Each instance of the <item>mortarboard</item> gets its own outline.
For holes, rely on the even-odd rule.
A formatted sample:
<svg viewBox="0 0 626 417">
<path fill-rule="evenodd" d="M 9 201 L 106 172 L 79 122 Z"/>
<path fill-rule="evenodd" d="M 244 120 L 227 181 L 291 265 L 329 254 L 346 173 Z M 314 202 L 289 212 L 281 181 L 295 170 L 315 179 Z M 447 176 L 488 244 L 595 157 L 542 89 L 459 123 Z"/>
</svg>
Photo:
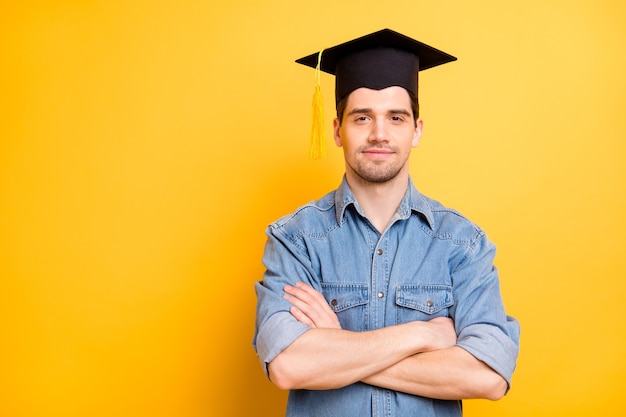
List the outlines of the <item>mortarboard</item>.
<svg viewBox="0 0 626 417">
<path fill-rule="evenodd" d="M 433 67 L 456 60 L 455 57 L 390 29 L 384 29 L 323 50 L 296 60 L 296 62 L 316 69 L 316 86 L 313 105 L 313 125 L 311 141 L 310 156 L 316 158 L 324 153 L 323 128 L 323 106 L 319 83 L 319 70 L 335 76 L 335 100 L 336 104 L 351 92 L 362 87 L 374 89 L 382 89 L 393 86 L 403 87 L 417 99 L 418 85 L 418 72 Z"/>
</svg>

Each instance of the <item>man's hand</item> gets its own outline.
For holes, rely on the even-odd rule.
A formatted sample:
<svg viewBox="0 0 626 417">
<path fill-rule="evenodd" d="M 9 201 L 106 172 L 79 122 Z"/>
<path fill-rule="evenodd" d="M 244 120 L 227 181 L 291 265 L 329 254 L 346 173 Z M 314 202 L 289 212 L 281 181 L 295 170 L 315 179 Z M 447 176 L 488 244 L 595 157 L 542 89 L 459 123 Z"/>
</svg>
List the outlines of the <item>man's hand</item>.
<svg viewBox="0 0 626 417">
<path fill-rule="evenodd" d="M 444 349 L 454 346 L 457 341 L 457 337 L 453 320 L 446 317 L 438 317 L 428 321 L 420 322 L 422 329 L 422 334 L 429 340 L 423 352 Z"/>
<path fill-rule="evenodd" d="M 286 286 L 284 289 L 285 293 L 284 298 L 291 302 L 293 305 L 290 309 L 291 314 L 300 322 L 312 328 L 321 328 L 342 329 L 336 314 L 332 310 L 321 293 L 317 291 L 310 286 L 302 282 L 298 282 L 293 286 Z"/>
</svg>

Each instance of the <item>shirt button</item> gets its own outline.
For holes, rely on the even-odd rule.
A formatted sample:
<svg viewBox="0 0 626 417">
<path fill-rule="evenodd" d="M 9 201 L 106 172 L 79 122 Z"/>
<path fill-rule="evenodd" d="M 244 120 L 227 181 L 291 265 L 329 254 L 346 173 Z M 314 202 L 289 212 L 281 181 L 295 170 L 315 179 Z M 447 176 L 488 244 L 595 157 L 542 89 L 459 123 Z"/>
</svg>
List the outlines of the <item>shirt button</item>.
<svg viewBox="0 0 626 417">
<path fill-rule="evenodd" d="M 377 298 L 382 298 L 384 297 L 384 293 L 382 292 L 378 292 L 377 296 L 379 297 Z"/>
<path fill-rule="evenodd" d="M 430 300 L 426 302 L 426 304 L 428 307 L 432 307 L 433 306 L 433 302 Z"/>
<path fill-rule="evenodd" d="M 335 299 L 334 298 L 331 302 L 331 303 L 332 306 L 336 306 L 338 303 L 339 302 Z"/>
<path fill-rule="evenodd" d="M 382 255 L 383 254 L 383 250 L 382 249 L 378 249 L 377 252 L 378 255 Z"/>
</svg>

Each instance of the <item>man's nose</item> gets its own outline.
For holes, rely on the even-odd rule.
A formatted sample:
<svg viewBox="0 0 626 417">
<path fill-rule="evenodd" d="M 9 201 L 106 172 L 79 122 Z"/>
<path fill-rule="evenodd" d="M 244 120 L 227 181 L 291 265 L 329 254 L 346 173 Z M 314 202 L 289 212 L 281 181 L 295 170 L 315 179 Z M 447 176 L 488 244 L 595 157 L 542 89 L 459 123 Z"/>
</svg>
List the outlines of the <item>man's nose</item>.
<svg viewBox="0 0 626 417">
<path fill-rule="evenodd" d="M 370 134 L 369 140 L 372 142 L 381 142 L 387 140 L 386 128 L 384 122 L 380 121 L 376 121 L 372 124 L 372 128 Z"/>
</svg>

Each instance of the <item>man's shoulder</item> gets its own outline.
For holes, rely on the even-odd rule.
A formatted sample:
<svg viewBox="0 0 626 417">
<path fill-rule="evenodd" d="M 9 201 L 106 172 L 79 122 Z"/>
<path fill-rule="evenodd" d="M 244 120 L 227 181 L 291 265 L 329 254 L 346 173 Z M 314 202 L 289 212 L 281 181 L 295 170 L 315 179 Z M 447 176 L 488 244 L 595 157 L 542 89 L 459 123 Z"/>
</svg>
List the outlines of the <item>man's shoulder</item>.
<svg viewBox="0 0 626 417">
<path fill-rule="evenodd" d="M 313 200 L 299 207 L 294 211 L 281 217 L 277 220 L 270 224 L 270 228 L 276 230 L 280 230 L 284 233 L 292 233 L 296 231 L 310 230 L 320 226 L 324 227 L 328 227 L 329 223 L 336 223 L 335 208 L 335 198 L 336 190 L 333 190 L 317 200 Z"/>
<path fill-rule="evenodd" d="M 480 236 L 484 235 L 484 231 L 475 223 L 469 218 L 458 210 L 443 204 L 438 200 L 432 198 L 420 193 L 420 197 L 429 209 L 433 220 L 433 230 L 439 237 L 460 238 L 464 237 L 471 240 L 475 239 Z"/>
</svg>

